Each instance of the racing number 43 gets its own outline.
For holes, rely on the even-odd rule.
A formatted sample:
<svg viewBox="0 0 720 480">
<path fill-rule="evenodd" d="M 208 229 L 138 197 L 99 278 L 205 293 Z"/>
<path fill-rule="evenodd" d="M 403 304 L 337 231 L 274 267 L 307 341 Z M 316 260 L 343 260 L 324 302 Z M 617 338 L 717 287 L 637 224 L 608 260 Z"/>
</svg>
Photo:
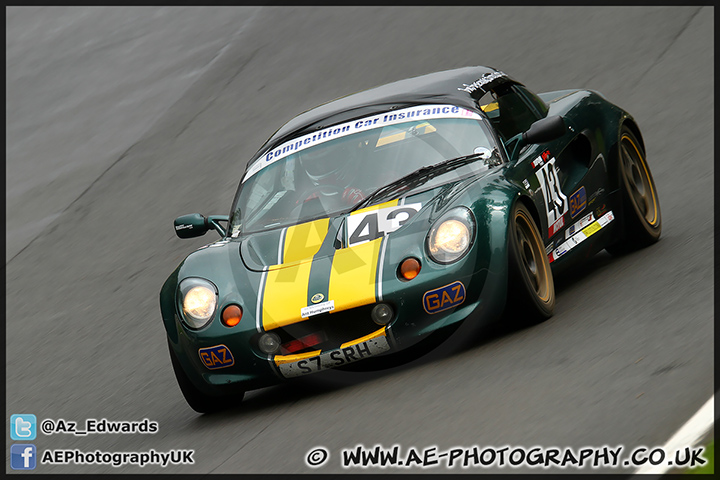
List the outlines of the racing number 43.
<svg viewBox="0 0 720 480">
<path fill-rule="evenodd" d="M 539 181 L 546 207 L 546 213 L 549 227 L 557 221 L 568 211 L 568 199 L 561 190 L 556 167 L 555 166 L 555 158 L 550 158 L 543 167 L 536 171 L 536 175 Z"/>
<path fill-rule="evenodd" d="M 352 246 L 379 238 L 398 229 L 413 217 L 421 208 L 421 204 L 417 203 L 400 206 L 395 206 L 367 212 L 350 215 L 347 220 L 348 231 L 349 235 L 348 240 L 348 246 Z"/>
</svg>

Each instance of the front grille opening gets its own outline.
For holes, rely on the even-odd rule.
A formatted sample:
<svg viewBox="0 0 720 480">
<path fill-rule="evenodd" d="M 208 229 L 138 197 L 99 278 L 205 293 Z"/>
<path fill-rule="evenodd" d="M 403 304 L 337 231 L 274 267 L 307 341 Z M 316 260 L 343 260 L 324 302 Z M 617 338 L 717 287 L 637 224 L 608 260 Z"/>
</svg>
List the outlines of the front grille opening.
<svg viewBox="0 0 720 480">
<path fill-rule="evenodd" d="M 319 345 L 328 340 L 325 332 L 318 332 L 309 334 L 297 339 L 291 340 L 281 345 L 280 353 L 283 355 L 287 355 L 315 349 Z"/>
<path fill-rule="evenodd" d="M 280 336 L 281 342 L 280 355 L 299 354 L 317 350 L 327 350 L 337 348 L 344 343 L 363 337 L 376 331 L 381 327 L 372 321 L 371 312 L 375 304 L 371 304 L 343 311 L 318 315 L 301 322 L 281 327 L 271 330 Z"/>
</svg>

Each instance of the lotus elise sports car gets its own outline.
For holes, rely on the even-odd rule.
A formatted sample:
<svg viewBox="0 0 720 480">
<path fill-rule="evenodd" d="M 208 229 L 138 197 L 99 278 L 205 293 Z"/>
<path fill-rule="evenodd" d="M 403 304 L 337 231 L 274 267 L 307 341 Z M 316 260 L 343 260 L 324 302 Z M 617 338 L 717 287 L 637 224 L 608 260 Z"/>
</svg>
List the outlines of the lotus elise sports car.
<svg viewBox="0 0 720 480">
<path fill-rule="evenodd" d="M 465 322 L 481 323 L 497 319 L 507 306 L 513 314 L 501 316 L 529 324 L 551 317 L 555 303 L 553 274 L 606 248 L 610 253 L 625 252 L 657 242 L 662 229 L 658 191 L 646 161 L 642 133 L 631 115 L 592 90 L 562 90 L 536 94 L 500 70 L 478 66 L 445 71 L 399 81 L 335 100 L 301 114 L 282 126 L 249 161 L 228 215 L 183 214 L 173 224 L 180 238 L 196 237 L 214 229 L 222 238 L 189 254 L 164 283 L 159 297 L 173 368 L 184 397 L 195 411 L 210 412 L 235 402 L 248 390 L 268 386 L 287 379 L 399 352 L 437 332 Z"/>
</svg>

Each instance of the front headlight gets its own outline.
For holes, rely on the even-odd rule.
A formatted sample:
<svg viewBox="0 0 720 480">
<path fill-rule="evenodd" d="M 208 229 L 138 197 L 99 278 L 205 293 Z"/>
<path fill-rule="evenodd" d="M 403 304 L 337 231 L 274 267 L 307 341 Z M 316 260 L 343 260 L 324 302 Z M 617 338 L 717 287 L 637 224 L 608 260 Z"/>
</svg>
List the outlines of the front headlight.
<svg viewBox="0 0 720 480">
<path fill-rule="evenodd" d="M 475 222 L 472 213 L 465 207 L 457 207 L 450 210 L 435 222 L 428 235 L 427 240 L 427 247 L 428 253 L 431 259 L 438 263 L 444 264 L 451 263 L 458 260 L 464 256 L 471 247 L 475 233 Z"/>
<path fill-rule="evenodd" d="M 198 329 L 207 325 L 212 319 L 215 313 L 217 305 L 217 288 L 209 281 L 199 278 L 186 278 L 181 282 L 179 286 L 183 316 L 186 322 L 191 328 Z"/>
</svg>

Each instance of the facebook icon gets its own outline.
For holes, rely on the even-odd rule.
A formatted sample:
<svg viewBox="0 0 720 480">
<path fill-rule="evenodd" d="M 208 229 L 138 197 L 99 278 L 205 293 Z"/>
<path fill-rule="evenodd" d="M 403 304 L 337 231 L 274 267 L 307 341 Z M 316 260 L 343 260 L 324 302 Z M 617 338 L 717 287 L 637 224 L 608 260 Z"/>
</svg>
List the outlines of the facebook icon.
<svg viewBox="0 0 720 480">
<path fill-rule="evenodd" d="M 11 468 L 15 470 L 31 470 L 36 468 L 36 449 L 35 445 L 29 444 L 15 444 L 11 446 Z"/>
</svg>

